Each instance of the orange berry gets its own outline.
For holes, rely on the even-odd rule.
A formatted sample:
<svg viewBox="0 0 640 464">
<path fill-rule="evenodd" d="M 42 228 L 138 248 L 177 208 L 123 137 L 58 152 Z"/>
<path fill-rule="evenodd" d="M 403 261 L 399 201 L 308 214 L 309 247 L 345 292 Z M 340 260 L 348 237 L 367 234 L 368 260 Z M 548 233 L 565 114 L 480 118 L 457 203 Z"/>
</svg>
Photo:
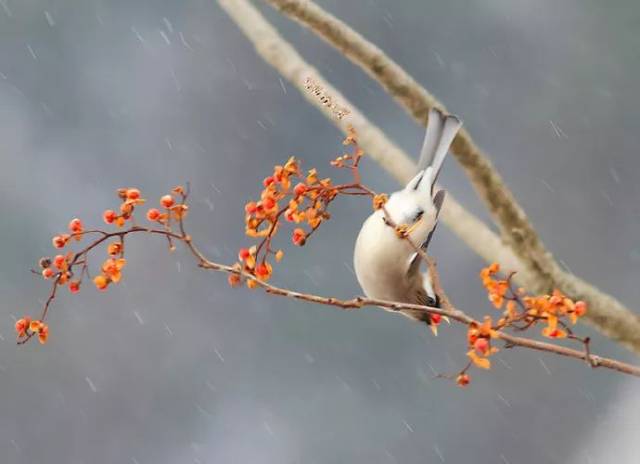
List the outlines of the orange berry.
<svg viewBox="0 0 640 464">
<path fill-rule="evenodd" d="M 32 320 L 29 325 L 29 330 L 33 332 L 38 332 L 42 326 L 43 323 L 41 321 L 37 320 Z"/>
<path fill-rule="evenodd" d="M 65 256 L 61 255 L 56 255 L 54 258 L 53 263 L 56 268 L 60 270 L 61 270 L 65 267 L 66 261 L 66 260 Z"/>
<path fill-rule="evenodd" d="M 165 195 L 160 199 L 160 203 L 163 207 L 167 208 L 171 208 L 174 204 L 175 203 L 173 197 L 170 195 Z"/>
<path fill-rule="evenodd" d="M 147 212 L 146 216 L 149 221 L 157 221 L 160 217 L 161 213 L 158 209 L 154 208 L 150 208 Z"/>
<path fill-rule="evenodd" d="M 41 344 L 45 344 L 48 338 L 49 330 L 47 325 L 43 323 L 41 323 L 41 324 L 38 331 L 38 337 L 39 341 Z"/>
<path fill-rule="evenodd" d="M 96 286 L 98 290 L 104 290 L 108 287 L 109 281 L 109 280 L 106 276 L 102 275 L 97 275 L 93 280 L 93 281 Z"/>
<path fill-rule="evenodd" d="M 15 324 L 15 328 L 17 333 L 19 337 L 24 337 L 31 323 L 31 319 L 29 317 L 25 317 L 18 320 Z"/>
<path fill-rule="evenodd" d="M 78 293 L 80 289 L 80 281 L 71 281 L 68 287 L 70 292 L 76 294 L 74 293 Z"/>
<path fill-rule="evenodd" d="M 486 354 L 489 349 L 489 344 L 486 338 L 478 338 L 474 343 L 474 348 L 478 354 L 482 355 Z"/>
<path fill-rule="evenodd" d="M 79 233 L 83 231 L 83 225 L 80 219 L 76 218 L 74 218 L 69 222 L 68 226 L 69 230 L 73 233 Z"/>
<path fill-rule="evenodd" d="M 299 228 L 297 228 L 293 230 L 292 240 L 295 245 L 302 246 L 305 244 L 306 238 L 306 233 L 303 229 Z"/>
<path fill-rule="evenodd" d="M 235 287 L 239 285 L 241 283 L 241 279 L 239 275 L 237 274 L 229 274 L 228 278 L 228 282 L 231 287 Z"/>
<path fill-rule="evenodd" d="M 112 224 L 117 218 L 117 215 L 115 211 L 111 210 L 105 210 L 103 214 L 103 218 L 104 222 L 108 224 Z"/>
<path fill-rule="evenodd" d="M 55 272 L 50 268 L 46 268 L 42 271 L 42 275 L 45 279 L 49 279 L 52 278 L 55 274 Z"/>
<path fill-rule="evenodd" d="M 251 254 L 248 248 L 241 248 L 238 254 L 239 260 L 243 261 L 247 259 Z"/>
<path fill-rule="evenodd" d="M 131 188 L 126 190 L 126 198 L 131 200 L 135 200 L 140 198 L 141 194 L 140 190 L 136 188 Z"/>
<path fill-rule="evenodd" d="M 269 210 L 273 209 L 276 205 L 276 203 L 274 199 L 270 197 L 266 197 L 268 198 L 265 198 L 263 202 L 262 202 L 265 209 Z"/>
</svg>

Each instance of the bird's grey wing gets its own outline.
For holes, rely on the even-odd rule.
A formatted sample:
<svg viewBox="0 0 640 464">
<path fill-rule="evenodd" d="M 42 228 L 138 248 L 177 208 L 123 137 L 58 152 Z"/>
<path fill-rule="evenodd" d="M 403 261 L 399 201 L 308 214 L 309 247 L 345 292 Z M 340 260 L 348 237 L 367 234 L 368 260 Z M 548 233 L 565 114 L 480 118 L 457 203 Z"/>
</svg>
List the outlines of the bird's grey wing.
<svg viewBox="0 0 640 464">
<path fill-rule="evenodd" d="M 433 203 L 435 208 L 435 218 L 434 225 L 423 244 L 421 245 L 422 249 L 426 251 L 430 242 L 434 232 L 438 224 L 438 220 L 441 209 L 443 204 L 446 197 L 446 191 L 441 189 L 435 195 L 433 199 Z"/>
<path fill-rule="evenodd" d="M 435 219 L 433 227 L 427 236 L 426 240 L 422 243 L 421 247 L 423 251 L 426 251 L 429 245 L 433 235 L 437 227 L 439 215 L 446 196 L 446 191 L 441 189 L 436 194 L 434 197 L 433 202 L 435 209 Z M 419 272 L 421 260 L 420 255 L 416 252 L 411 259 L 408 270 L 408 275 L 411 276 Z"/>
</svg>

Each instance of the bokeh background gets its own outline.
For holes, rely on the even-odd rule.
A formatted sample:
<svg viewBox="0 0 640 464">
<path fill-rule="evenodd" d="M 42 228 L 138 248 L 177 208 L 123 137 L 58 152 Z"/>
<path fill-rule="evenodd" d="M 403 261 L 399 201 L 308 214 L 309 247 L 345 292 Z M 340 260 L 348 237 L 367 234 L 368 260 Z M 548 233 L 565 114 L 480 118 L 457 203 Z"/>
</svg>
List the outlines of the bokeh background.
<svg viewBox="0 0 640 464">
<path fill-rule="evenodd" d="M 340 152 L 342 135 L 254 53 L 252 46 L 214 1 L 197 0 L 0 0 L 0 311 L 0 462 L 9 464 L 194 463 L 505 463 L 637 464 L 640 417 L 640 382 L 619 375 L 591 370 L 577 362 L 525 351 L 503 351 L 491 372 L 475 374 L 473 386 L 466 391 L 433 377 L 436 372 L 453 372 L 465 362 L 464 331 L 446 327 L 437 339 L 406 319 L 374 310 L 348 313 L 228 287 L 224 276 L 199 270 L 183 249 L 170 254 L 163 239 L 131 239 L 124 281 L 103 296 L 88 285 L 77 297 L 63 291 L 50 316 L 51 343 L 14 346 L 13 323 L 23 313 L 35 314 L 49 286 L 28 272 L 39 257 L 53 253 L 49 240 L 75 216 L 97 226 L 103 209 L 116 206 L 115 188 L 136 185 L 152 200 L 179 182 L 191 181 L 193 197 L 189 229 L 208 256 L 228 263 L 248 240 L 243 235 L 243 204 L 259 192 L 259 182 L 275 164 L 294 154 L 324 173 L 333 173 L 327 162 Z M 499 168 L 552 251 L 569 268 L 635 308 L 640 298 L 639 132 L 640 8 L 637 2 L 524 0 L 450 1 L 328 0 L 319 2 L 383 48 L 457 114 Z M 335 203 L 334 217 L 304 249 L 289 249 L 274 278 L 278 285 L 346 298 L 360 292 L 351 269 L 352 246 L 361 222 L 370 211 L 367 201 L 346 199 Z M 304 55 L 408 152 L 417 153 L 423 132 L 378 87 L 332 49 L 264 5 L 258 5 Z M 448 291 L 458 306 L 477 316 L 491 311 L 476 275 L 483 263 L 443 226 L 432 244 Z M 443 182 L 468 207 L 487 218 L 460 168 L 450 159 L 443 173 Z M 397 185 L 371 161 L 364 160 L 364 179 L 378 191 L 392 191 Z M 593 347 L 601 353 L 637 362 L 631 355 L 596 334 Z"/>
</svg>

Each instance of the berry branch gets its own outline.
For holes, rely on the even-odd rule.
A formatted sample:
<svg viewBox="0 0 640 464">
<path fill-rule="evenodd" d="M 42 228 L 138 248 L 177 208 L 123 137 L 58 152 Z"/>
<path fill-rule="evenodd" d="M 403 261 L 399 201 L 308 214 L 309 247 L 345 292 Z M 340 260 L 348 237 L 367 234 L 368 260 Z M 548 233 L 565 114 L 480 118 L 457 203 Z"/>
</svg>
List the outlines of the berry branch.
<svg viewBox="0 0 640 464">
<path fill-rule="evenodd" d="M 99 246 L 106 245 L 107 258 L 100 267 L 100 273 L 92 279 L 96 289 L 103 291 L 120 282 L 125 264 L 125 243 L 128 235 L 145 234 L 164 236 L 171 251 L 175 250 L 175 243 L 183 243 L 201 268 L 226 273 L 231 286 L 245 285 L 249 288 L 260 288 L 267 293 L 347 310 L 375 306 L 398 312 L 428 313 L 436 327 L 443 318 L 467 325 L 468 363 L 456 376 L 440 376 L 454 379 L 461 387 L 471 382 L 468 372 L 473 366 L 489 370 L 491 364 L 490 357 L 499 349 L 493 345 L 500 340 L 506 348 L 518 346 L 585 361 L 593 368 L 600 367 L 640 377 L 640 367 L 592 354 L 589 339 L 576 336 L 570 327 L 587 311 L 584 302 L 575 302 L 557 291 L 550 295 L 528 296 L 523 288 L 513 289 L 513 273 L 508 273 L 505 278 L 499 278 L 499 266 L 494 264 L 482 270 L 481 278 L 491 303 L 502 312 L 495 324 L 489 315 L 480 322 L 453 306 L 441 286 L 435 263 L 418 247 L 411 244 L 427 264 L 435 290 L 442 304 L 441 308 L 360 297 L 345 300 L 294 291 L 269 284 L 273 271 L 272 262 L 283 260 L 284 252 L 273 247 L 277 234 L 288 222 L 294 224 L 291 239 L 294 245 L 301 246 L 330 218 L 329 207 L 339 195 L 369 196 L 374 209 L 383 209 L 388 196 L 378 194 L 360 182 L 359 164 L 364 153 L 358 144 L 356 131 L 350 130 L 344 144 L 353 148 L 330 162 L 334 167 L 346 170 L 352 177 L 350 182 L 335 185 L 330 178 L 320 179 L 315 168 L 303 173 L 298 160 L 291 157 L 284 165 L 275 167 L 272 175 L 264 179 L 260 199 L 245 204 L 245 231 L 247 236 L 259 240 L 255 245 L 240 249 L 237 262 L 229 265 L 211 261 L 196 247 L 186 229 L 185 220 L 188 210 L 189 189 L 178 186 L 160 198 L 160 208 L 147 209 L 146 218 L 152 225 L 148 228 L 135 223 L 135 213 L 145 202 L 139 190 L 134 188 L 119 189 L 120 211 L 108 210 L 103 213 L 103 221 L 108 225 L 117 227 L 115 231 L 96 229 L 85 230 L 82 221 L 74 218 L 68 225 L 69 232 L 55 236 L 52 241 L 55 248 L 62 249 L 82 240 L 91 239 L 82 249 L 39 260 L 42 278 L 52 281 L 51 290 L 38 319 L 25 317 L 15 322 L 19 345 L 37 336 L 41 343 L 46 343 L 50 332 L 45 321 L 60 288 L 66 286 L 71 293 L 78 293 L 89 274 L 90 258 Z M 541 335 L 554 339 L 565 338 L 582 343 L 582 350 L 513 335 L 506 330 L 520 332 L 528 330 L 539 324 L 545 324 Z M 385 211 L 388 226 L 395 228 L 399 238 L 409 240 L 408 229 L 404 224 L 393 224 Z"/>
</svg>

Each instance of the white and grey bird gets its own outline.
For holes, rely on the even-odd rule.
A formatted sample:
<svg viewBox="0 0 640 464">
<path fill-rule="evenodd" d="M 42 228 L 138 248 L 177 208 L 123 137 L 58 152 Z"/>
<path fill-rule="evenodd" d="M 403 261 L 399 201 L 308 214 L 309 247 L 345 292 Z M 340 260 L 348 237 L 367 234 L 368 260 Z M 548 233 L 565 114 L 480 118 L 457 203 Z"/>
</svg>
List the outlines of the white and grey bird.
<svg viewBox="0 0 640 464">
<path fill-rule="evenodd" d="M 373 298 L 415 304 L 438 306 L 439 302 L 434 292 L 428 272 L 421 272 L 421 258 L 407 240 L 399 237 L 393 227 L 389 226 L 383 210 L 379 209 L 369 216 L 362 227 L 356 241 L 354 255 L 354 266 L 357 278 L 366 296 Z M 438 221 L 438 216 L 445 198 L 445 190 L 434 191 L 437 179 L 450 146 L 462 124 L 455 115 L 444 116 L 438 109 L 432 109 L 429 113 L 426 133 L 419 160 L 417 174 L 403 189 L 392 194 L 384 205 L 390 220 L 397 225 L 406 224 L 409 228 L 409 237 L 412 243 L 427 249 Z M 412 319 L 432 325 L 428 314 L 403 309 L 400 313 Z"/>
</svg>

